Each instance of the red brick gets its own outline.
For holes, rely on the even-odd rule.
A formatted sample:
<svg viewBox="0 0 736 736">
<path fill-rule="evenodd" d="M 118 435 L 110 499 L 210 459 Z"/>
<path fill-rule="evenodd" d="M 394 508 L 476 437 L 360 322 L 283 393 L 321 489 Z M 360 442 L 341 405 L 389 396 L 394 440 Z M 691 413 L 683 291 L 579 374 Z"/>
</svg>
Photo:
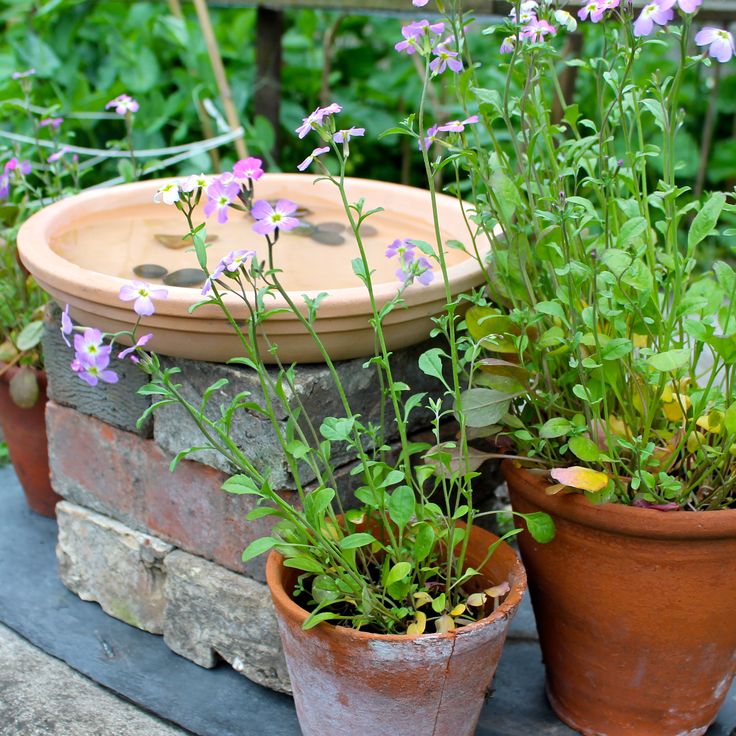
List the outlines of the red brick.
<svg viewBox="0 0 736 736">
<path fill-rule="evenodd" d="M 250 522 L 244 518 L 254 506 L 256 498 L 252 496 L 235 496 L 220 490 L 227 475 L 210 467 L 191 461 L 182 461 L 172 475 L 169 470 L 170 457 L 155 442 L 116 428 L 74 410 L 49 402 L 46 413 L 52 481 L 55 490 L 69 500 L 115 519 L 137 530 L 154 535 L 184 550 L 260 580 L 264 578 L 264 560 L 260 558 L 244 565 L 241 560 L 242 550 L 254 539 L 268 534 L 272 523 L 268 518 Z M 291 502 L 296 500 L 294 492 L 285 492 Z"/>
</svg>

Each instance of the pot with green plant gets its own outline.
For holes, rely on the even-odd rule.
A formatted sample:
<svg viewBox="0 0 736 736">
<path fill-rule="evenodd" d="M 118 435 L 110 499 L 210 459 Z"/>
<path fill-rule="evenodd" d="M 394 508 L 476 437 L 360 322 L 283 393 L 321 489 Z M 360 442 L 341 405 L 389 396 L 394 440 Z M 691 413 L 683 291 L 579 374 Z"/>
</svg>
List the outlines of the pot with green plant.
<svg viewBox="0 0 736 736">
<path fill-rule="evenodd" d="M 386 303 L 377 301 L 362 233 L 375 213 L 363 200 L 350 201 L 344 176 L 352 139 L 361 136 L 362 129 L 336 130 L 338 104 L 317 110 L 300 130 L 319 135 L 325 144 L 304 165 L 331 151 L 331 169 L 319 158 L 321 175 L 333 184 L 357 244 L 352 270 L 369 297 L 377 348 L 364 367 L 379 372 L 383 392 L 379 399 L 393 422 L 366 423 L 355 411 L 315 325 L 321 305 L 331 294 L 294 299 L 279 277 L 290 264 L 279 235 L 300 226 L 295 202 L 255 198 L 263 170 L 259 159 L 240 160 L 231 171 L 217 177 L 195 177 L 163 184 L 155 199 L 182 212 L 183 230 L 207 279 L 195 308 L 216 306 L 240 340 L 241 350 L 230 362 L 250 368 L 260 381 L 261 395 L 240 394 L 213 420 L 205 409 L 223 383 L 211 385 L 196 406 L 181 394 L 176 368 L 163 369 L 157 355 L 146 350 L 151 334 L 141 334 L 167 290 L 139 282 L 124 284 L 119 299 L 132 305 L 137 318 L 133 330 L 106 336 L 96 329 L 73 326 L 66 309 L 61 322 L 65 337 L 75 333 L 72 369 L 89 385 L 117 381 L 112 354 L 114 341 L 129 345 L 116 357 L 134 360 L 151 380 L 141 391 L 155 399 L 147 414 L 167 404 L 180 403 L 202 432 L 202 446 L 179 453 L 172 467 L 192 451 L 206 447 L 220 451 L 240 472 L 225 482 L 224 491 L 258 498 L 250 519 L 272 518 L 272 533 L 251 543 L 243 554 L 244 561 L 270 551 L 267 577 L 275 606 L 302 731 L 307 736 L 350 729 L 367 736 L 396 732 L 406 736 L 472 736 L 495 671 L 510 622 L 527 588 L 523 567 L 505 540 L 478 528 L 471 483 L 479 466 L 491 454 L 475 451 L 470 443 L 471 429 L 487 418 L 482 408 L 464 410 L 460 398 L 470 339 L 456 340 L 463 298 L 452 294 L 442 234 L 437 224 L 435 248 L 427 242 L 397 239 L 385 252 L 395 263 L 397 279 L 394 296 Z M 437 381 L 438 395 L 415 394 L 394 372 L 382 325 L 389 315 L 435 279 L 441 279 L 447 304 L 435 325 L 447 348 L 434 347 L 420 356 L 419 368 Z M 284 303 L 313 340 L 334 381 L 344 412 L 314 424 L 302 406 L 295 385 L 295 366 L 282 365 L 276 345 L 268 340 L 269 319 Z M 268 420 L 286 455 L 297 487 L 298 502 L 288 501 L 230 437 L 230 424 L 238 411 L 254 412 Z M 206 217 L 216 216 L 221 224 L 232 218 L 248 218 L 255 235 L 214 265 L 208 262 Z M 357 508 L 346 506 L 338 493 L 333 449 L 347 446 L 355 460 Z M 420 443 L 407 435 L 409 414 L 421 410 L 431 418 L 433 441 Z M 527 524 L 541 542 L 554 535 L 544 512 L 527 515 Z M 261 260 L 247 244 L 265 237 L 267 256 Z M 307 493 L 299 470 L 307 465 L 317 488 Z M 234 305 L 245 305 L 249 318 L 244 321 L 232 317 Z M 390 425 L 398 436 L 398 450 L 387 441 Z M 455 423 L 448 439 L 447 423 Z"/>
<path fill-rule="evenodd" d="M 518 457 L 504 464 L 514 510 L 525 514 L 546 511 L 555 520 L 556 538 L 544 547 L 524 533 L 518 538 L 529 581 L 546 668 L 548 697 L 557 714 L 580 733 L 604 736 L 692 736 L 705 733 L 729 690 L 736 668 L 736 391 L 736 273 L 726 261 L 703 269 L 700 249 L 717 234 L 719 221 L 736 213 L 733 192 L 696 196 L 678 172 L 682 152 L 678 136 L 687 121 L 680 94 L 689 77 L 734 56 L 734 38 L 724 29 L 691 30 L 699 2 L 655 2 L 636 12 L 626 3 L 592 1 L 579 10 L 593 54 L 573 59 L 560 58 L 561 36 L 577 22 L 562 7 L 534 2 L 518 3 L 506 24 L 489 29 L 488 37 L 504 32 L 503 50 L 509 54 L 506 82 L 500 90 L 479 88 L 473 65 L 458 90 L 461 106 L 480 105 L 480 121 L 467 132 L 455 129 L 442 136 L 419 121 L 418 132 L 448 154 L 428 162 L 428 173 L 450 169 L 473 192 L 469 237 L 492 245 L 489 287 L 465 316 L 467 329 L 481 354 L 474 376 L 474 402 L 511 402 L 509 412 L 499 412 L 488 432 Z M 578 70 L 579 104 L 566 99 L 557 75 L 565 62 Z M 470 58 L 460 5 L 448 2 L 446 21 Z M 653 75 L 640 71 L 654 54 L 661 65 Z"/>
</svg>

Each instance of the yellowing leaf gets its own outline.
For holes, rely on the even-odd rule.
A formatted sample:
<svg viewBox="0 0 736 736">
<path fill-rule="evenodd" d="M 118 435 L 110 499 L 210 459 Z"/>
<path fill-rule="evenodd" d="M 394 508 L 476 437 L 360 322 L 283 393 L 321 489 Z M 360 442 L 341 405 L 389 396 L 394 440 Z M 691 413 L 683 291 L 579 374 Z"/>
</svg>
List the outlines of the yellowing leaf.
<svg viewBox="0 0 736 736">
<path fill-rule="evenodd" d="M 416 607 L 421 607 L 432 602 L 432 598 L 427 592 L 421 591 L 413 594 L 414 598 Z"/>
<path fill-rule="evenodd" d="M 689 434 L 687 441 L 687 449 L 690 454 L 694 453 L 704 444 L 705 444 L 703 436 L 699 433 L 694 431 Z"/>
<path fill-rule="evenodd" d="M 696 424 L 707 432 L 720 433 L 722 428 L 723 414 L 720 412 L 715 410 L 698 418 Z"/>
<path fill-rule="evenodd" d="M 426 628 L 426 624 L 427 616 L 422 612 L 417 612 L 414 622 L 408 626 L 407 630 L 407 634 L 412 635 L 420 635 L 424 633 Z"/>
<path fill-rule="evenodd" d="M 614 415 L 610 415 L 608 421 L 610 431 L 620 437 L 627 439 L 631 439 L 631 433 L 625 422 Z"/>
<path fill-rule="evenodd" d="M 609 482 L 609 477 L 604 473 L 580 466 L 574 466 L 566 468 L 560 468 L 550 471 L 550 474 L 553 479 L 566 486 L 582 490 L 594 492 L 599 491 L 606 487 Z"/>
<path fill-rule="evenodd" d="M 504 582 L 495 586 L 485 589 L 485 593 L 490 597 L 494 598 L 498 598 L 510 592 L 510 586 L 508 582 Z"/>
<path fill-rule="evenodd" d="M 632 339 L 634 346 L 638 348 L 643 348 L 648 346 L 648 336 L 640 334 L 633 334 Z"/>
<path fill-rule="evenodd" d="M 480 607 L 484 605 L 487 599 L 487 594 L 483 593 L 474 593 L 469 596 L 467 600 L 467 605 L 473 607 Z"/>
<path fill-rule="evenodd" d="M 455 629 L 456 627 L 454 620 L 450 615 L 444 614 L 435 622 L 435 628 L 437 633 L 446 633 Z"/>
<path fill-rule="evenodd" d="M 685 417 L 687 412 L 691 406 L 692 402 L 689 396 L 685 394 L 673 394 L 673 401 L 669 403 L 664 403 L 662 409 L 668 420 L 677 422 L 682 421 Z"/>
<path fill-rule="evenodd" d="M 555 495 L 564 491 L 568 487 L 563 484 L 553 484 L 545 487 L 545 491 L 546 495 Z"/>
<path fill-rule="evenodd" d="M 459 604 L 453 608 L 450 612 L 451 617 L 456 617 L 461 616 L 465 611 L 467 607 L 463 604 Z"/>
</svg>

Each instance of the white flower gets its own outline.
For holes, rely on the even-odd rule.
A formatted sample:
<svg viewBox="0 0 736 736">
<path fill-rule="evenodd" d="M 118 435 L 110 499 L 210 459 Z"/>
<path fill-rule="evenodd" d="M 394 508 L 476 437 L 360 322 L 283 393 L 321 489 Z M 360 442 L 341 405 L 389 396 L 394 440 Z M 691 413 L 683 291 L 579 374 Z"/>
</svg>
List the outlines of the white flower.
<svg viewBox="0 0 736 736">
<path fill-rule="evenodd" d="M 577 28 L 577 21 L 571 14 L 564 10 L 559 9 L 554 11 L 554 18 L 559 25 L 569 32 L 574 32 Z"/>
<path fill-rule="evenodd" d="M 154 195 L 154 202 L 159 203 L 163 202 L 164 204 L 171 205 L 175 204 L 180 198 L 179 185 L 175 182 L 167 182 L 166 184 L 162 185 Z"/>
<path fill-rule="evenodd" d="M 179 185 L 181 192 L 189 193 L 199 189 L 204 189 L 209 185 L 210 181 L 208 177 L 202 173 L 198 175 L 191 175 L 182 180 Z"/>
</svg>

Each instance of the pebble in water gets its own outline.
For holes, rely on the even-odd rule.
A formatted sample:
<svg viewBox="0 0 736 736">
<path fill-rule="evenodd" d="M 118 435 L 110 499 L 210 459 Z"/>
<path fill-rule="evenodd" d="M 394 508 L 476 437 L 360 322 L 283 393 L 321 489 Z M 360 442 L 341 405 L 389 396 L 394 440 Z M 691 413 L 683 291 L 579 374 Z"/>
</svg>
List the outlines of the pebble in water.
<svg viewBox="0 0 736 736">
<path fill-rule="evenodd" d="M 206 279 L 206 273 L 199 269 L 188 268 L 178 270 L 167 275 L 163 280 L 166 285 L 181 287 L 192 287 L 201 286 Z"/>
<path fill-rule="evenodd" d="M 311 236 L 316 229 L 314 225 L 306 221 L 302 221 L 300 225 L 290 231 L 290 234 L 296 235 L 302 237 L 307 237 Z"/>
<path fill-rule="evenodd" d="M 324 223 L 321 223 L 317 226 L 320 231 L 324 231 L 337 233 L 341 233 L 347 229 L 346 225 L 339 222 L 328 222 Z"/>
<path fill-rule="evenodd" d="M 344 237 L 338 233 L 322 230 L 321 228 L 317 228 L 310 236 L 315 242 L 326 245 L 340 245 L 345 243 L 346 241 Z"/>
<path fill-rule="evenodd" d="M 162 266 L 155 264 L 141 264 L 133 268 L 133 273 L 140 278 L 149 279 L 160 279 L 166 276 L 168 272 L 168 270 Z"/>
</svg>

